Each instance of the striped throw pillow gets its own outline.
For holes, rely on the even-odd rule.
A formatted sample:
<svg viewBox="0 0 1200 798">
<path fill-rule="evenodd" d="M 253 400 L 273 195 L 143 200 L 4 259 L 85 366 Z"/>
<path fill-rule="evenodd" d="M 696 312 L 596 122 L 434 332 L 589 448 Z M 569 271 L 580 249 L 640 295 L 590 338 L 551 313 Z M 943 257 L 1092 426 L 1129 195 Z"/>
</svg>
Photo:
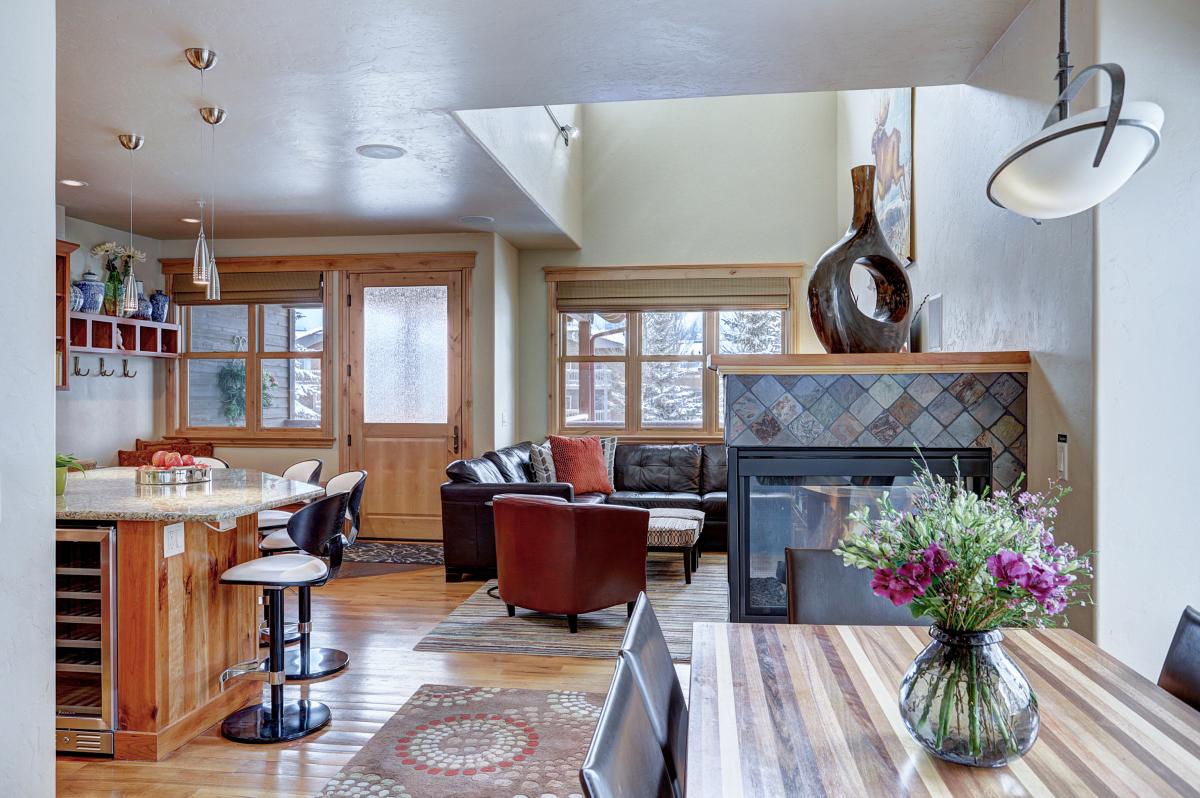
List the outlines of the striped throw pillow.
<svg viewBox="0 0 1200 798">
<path fill-rule="evenodd" d="M 533 444 L 530 453 L 530 463 L 533 474 L 533 482 L 538 483 L 551 483 L 557 481 L 553 458 L 549 441 L 542 444 Z"/>
</svg>

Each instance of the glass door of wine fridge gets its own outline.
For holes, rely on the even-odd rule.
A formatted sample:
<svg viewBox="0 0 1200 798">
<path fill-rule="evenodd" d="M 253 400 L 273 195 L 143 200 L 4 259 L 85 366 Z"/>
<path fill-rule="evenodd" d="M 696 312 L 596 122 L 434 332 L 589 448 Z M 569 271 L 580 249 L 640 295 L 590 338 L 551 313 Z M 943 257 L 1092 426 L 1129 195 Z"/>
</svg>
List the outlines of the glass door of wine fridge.
<svg viewBox="0 0 1200 798">
<path fill-rule="evenodd" d="M 56 744 L 59 752 L 112 754 L 116 704 L 114 615 L 115 611 L 115 530 L 111 527 L 60 527 L 56 532 Z"/>
</svg>

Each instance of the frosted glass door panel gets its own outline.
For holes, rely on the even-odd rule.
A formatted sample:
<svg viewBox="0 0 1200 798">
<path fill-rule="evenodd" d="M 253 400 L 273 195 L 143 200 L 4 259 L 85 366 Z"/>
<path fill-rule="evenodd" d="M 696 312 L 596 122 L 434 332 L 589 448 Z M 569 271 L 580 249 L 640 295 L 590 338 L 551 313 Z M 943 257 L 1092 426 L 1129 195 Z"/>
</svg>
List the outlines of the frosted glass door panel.
<svg viewBox="0 0 1200 798">
<path fill-rule="evenodd" d="M 364 423 L 448 423 L 448 287 L 435 285 L 422 286 L 363 287 L 363 373 Z"/>
</svg>

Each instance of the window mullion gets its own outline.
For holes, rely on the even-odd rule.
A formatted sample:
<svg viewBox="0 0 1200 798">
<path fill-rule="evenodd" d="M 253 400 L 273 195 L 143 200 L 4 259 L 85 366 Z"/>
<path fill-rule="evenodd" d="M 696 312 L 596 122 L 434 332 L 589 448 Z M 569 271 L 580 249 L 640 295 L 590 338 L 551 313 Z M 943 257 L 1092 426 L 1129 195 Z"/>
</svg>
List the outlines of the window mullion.
<svg viewBox="0 0 1200 798">
<path fill-rule="evenodd" d="M 626 352 L 626 429 L 635 434 L 642 430 L 641 405 L 641 313 L 634 312 L 627 315 L 628 341 Z"/>
</svg>

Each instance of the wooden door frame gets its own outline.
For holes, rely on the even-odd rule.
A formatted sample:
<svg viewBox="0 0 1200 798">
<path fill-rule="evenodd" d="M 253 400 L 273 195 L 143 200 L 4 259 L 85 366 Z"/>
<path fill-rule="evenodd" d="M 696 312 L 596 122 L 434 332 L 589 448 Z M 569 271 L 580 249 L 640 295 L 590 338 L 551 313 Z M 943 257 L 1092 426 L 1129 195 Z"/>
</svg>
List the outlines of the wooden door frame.
<svg viewBox="0 0 1200 798">
<path fill-rule="evenodd" d="M 417 273 L 443 271 L 456 271 L 461 276 L 462 334 L 463 341 L 460 378 L 462 382 L 462 417 L 460 437 L 460 459 L 471 458 L 473 451 L 472 330 L 471 318 L 472 272 L 475 262 L 475 253 L 470 252 L 454 253 L 420 253 L 389 255 L 386 260 L 376 260 L 339 270 L 338 290 L 343 297 L 349 297 L 351 275 L 390 273 Z M 338 413 L 338 449 L 340 470 L 347 470 L 350 454 L 347 439 L 350 432 L 350 380 L 345 379 L 345 369 L 350 363 L 350 317 L 347 300 L 338 304 L 339 357 L 342 368 Z"/>
</svg>

